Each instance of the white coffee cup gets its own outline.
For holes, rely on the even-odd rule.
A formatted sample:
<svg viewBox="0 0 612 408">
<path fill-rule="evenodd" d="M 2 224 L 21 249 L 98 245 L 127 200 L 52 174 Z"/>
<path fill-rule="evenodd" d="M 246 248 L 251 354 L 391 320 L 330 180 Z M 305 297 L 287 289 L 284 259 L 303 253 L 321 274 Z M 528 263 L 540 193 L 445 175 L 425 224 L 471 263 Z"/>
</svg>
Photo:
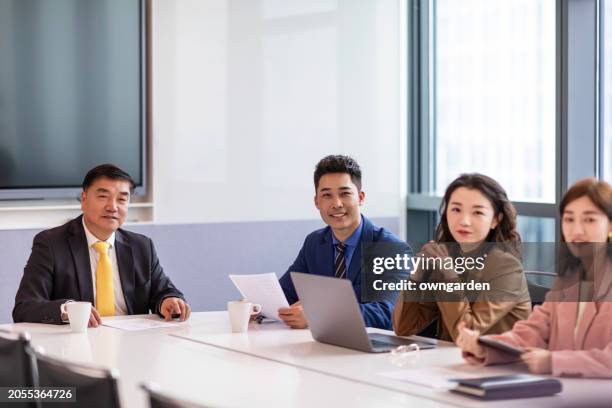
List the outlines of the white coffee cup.
<svg viewBox="0 0 612 408">
<path fill-rule="evenodd" d="M 227 304 L 227 308 L 232 332 L 238 333 L 247 331 L 249 321 L 252 314 L 256 314 L 261 312 L 261 306 L 250 302 L 246 300 L 239 301 L 229 301 Z"/>
<path fill-rule="evenodd" d="M 90 317 L 91 311 L 91 302 L 70 302 L 66 304 L 66 309 L 70 325 L 73 332 L 81 333 L 86 331 Z"/>
</svg>

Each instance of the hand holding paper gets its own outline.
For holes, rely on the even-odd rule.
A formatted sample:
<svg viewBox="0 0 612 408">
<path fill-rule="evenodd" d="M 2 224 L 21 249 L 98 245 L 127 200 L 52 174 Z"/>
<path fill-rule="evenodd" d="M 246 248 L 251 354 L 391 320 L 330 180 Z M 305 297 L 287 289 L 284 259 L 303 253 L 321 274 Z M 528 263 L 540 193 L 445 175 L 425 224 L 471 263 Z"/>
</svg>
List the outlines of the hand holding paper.
<svg viewBox="0 0 612 408">
<path fill-rule="evenodd" d="M 251 302 L 262 305 L 262 313 L 265 317 L 278 319 L 278 309 L 290 307 L 280 286 L 277 276 L 273 273 L 267 273 L 263 274 L 243 275 L 228 275 L 243 297 Z"/>
</svg>

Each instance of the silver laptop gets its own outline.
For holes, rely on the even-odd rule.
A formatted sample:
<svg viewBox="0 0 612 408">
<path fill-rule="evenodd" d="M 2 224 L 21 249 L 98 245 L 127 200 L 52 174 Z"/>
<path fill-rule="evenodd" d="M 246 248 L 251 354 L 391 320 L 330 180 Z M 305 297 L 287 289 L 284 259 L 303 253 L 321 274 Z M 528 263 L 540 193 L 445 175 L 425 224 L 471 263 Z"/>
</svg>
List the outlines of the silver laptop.
<svg viewBox="0 0 612 408">
<path fill-rule="evenodd" d="M 303 307 L 313 337 L 316 341 L 367 352 L 387 352 L 401 345 L 407 345 L 415 343 L 422 349 L 434 348 L 436 343 L 435 339 L 430 340 L 410 338 L 405 338 L 378 333 L 368 333 L 350 280 L 302 273 L 291 272 L 291 277 L 299 298 Z"/>
</svg>

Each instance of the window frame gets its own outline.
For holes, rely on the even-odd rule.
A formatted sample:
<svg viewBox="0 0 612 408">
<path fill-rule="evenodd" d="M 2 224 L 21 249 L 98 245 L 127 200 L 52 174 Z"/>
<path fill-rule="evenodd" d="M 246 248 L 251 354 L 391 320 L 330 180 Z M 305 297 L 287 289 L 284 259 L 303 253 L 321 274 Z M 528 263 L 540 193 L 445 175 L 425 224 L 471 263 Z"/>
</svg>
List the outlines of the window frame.
<svg viewBox="0 0 612 408">
<path fill-rule="evenodd" d="M 602 176 L 603 166 L 600 159 L 601 134 L 600 129 L 600 78 L 599 37 L 601 33 L 601 0 L 556 0 L 555 33 L 556 94 L 555 99 L 555 203 L 546 203 L 531 201 L 512 201 L 519 216 L 555 219 L 555 229 L 559 237 L 560 227 L 558 212 L 558 204 L 570 185 L 582 178 Z M 435 46 L 432 30 L 434 15 L 428 10 L 436 0 L 409 0 L 404 31 L 406 38 L 406 101 L 407 173 L 407 182 L 401 232 L 402 238 L 421 242 L 432 238 L 442 197 L 431 193 L 435 171 L 434 149 L 435 135 L 430 136 L 430 123 L 434 120 L 431 97 L 433 84 L 429 79 L 431 64 L 435 63 L 430 52 L 430 43 Z"/>
</svg>

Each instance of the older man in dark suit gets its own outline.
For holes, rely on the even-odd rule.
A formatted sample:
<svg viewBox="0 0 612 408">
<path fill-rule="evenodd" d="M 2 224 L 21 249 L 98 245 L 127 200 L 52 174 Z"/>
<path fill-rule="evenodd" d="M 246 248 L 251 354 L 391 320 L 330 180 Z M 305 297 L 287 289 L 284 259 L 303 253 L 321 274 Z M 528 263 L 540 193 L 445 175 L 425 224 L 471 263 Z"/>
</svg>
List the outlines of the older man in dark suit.
<svg viewBox="0 0 612 408">
<path fill-rule="evenodd" d="M 114 165 L 105 164 L 96 167 L 88 172 L 84 179 L 81 200 L 82 215 L 59 227 L 43 231 L 34 238 L 32 252 L 28 261 L 16 296 L 13 316 L 14 322 L 33 322 L 59 324 L 69 321 L 64 306 L 71 301 L 87 301 L 93 304 L 89 325 L 96 328 L 101 322 L 101 317 L 128 314 L 143 314 L 151 311 L 169 320 L 174 316 L 186 321 L 190 314 L 190 309 L 182 294 L 164 273 L 151 240 L 145 236 L 120 229 L 126 217 L 134 183 L 129 175 Z"/>
</svg>

